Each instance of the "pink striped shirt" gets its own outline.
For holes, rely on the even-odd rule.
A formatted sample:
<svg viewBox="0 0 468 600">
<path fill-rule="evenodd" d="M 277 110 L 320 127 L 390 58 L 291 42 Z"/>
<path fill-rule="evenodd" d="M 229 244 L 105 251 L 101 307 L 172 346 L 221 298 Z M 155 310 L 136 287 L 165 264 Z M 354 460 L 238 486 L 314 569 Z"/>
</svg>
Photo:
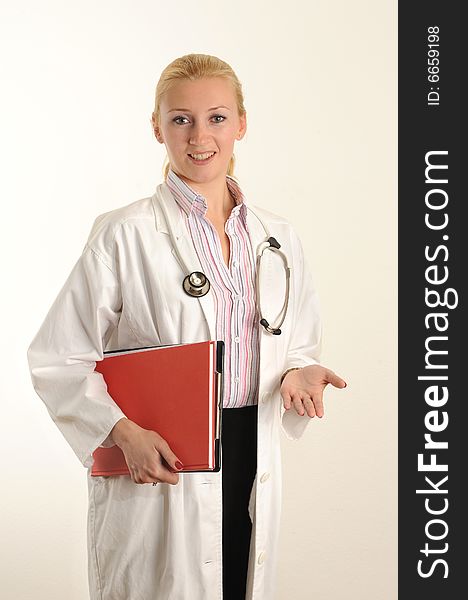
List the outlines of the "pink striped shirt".
<svg viewBox="0 0 468 600">
<path fill-rule="evenodd" d="M 259 319 L 255 299 L 255 257 L 247 228 L 245 199 L 239 186 L 233 178 L 227 175 L 226 182 L 229 190 L 236 204 L 225 224 L 225 230 L 230 242 L 230 252 L 229 267 L 225 264 L 218 232 L 206 217 L 207 205 L 206 199 L 187 184 L 170 168 L 166 182 L 186 219 L 185 220 L 203 271 L 212 285 L 209 292 L 213 294 L 216 317 L 216 339 L 224 341 L 225 347 L 223 408 L 239 408 L 258 403 L 259 347 Z"/>
</svg>

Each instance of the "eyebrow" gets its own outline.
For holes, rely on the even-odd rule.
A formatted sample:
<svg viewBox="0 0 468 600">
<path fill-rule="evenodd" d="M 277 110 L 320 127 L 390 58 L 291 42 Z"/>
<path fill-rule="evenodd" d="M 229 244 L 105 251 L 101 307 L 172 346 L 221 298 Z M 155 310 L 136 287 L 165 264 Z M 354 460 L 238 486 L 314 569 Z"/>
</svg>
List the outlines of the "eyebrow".
<svg viewBox="0 0 468 600">
<path fill-rule="evenodd" d="M 168 113 L 176 111 L 185 112 L 191 112 L 190 109 L 184 108 L 176 108 L 169 110 Z M 218 108 L 223 108 L 228 110 L 232 110 L 227 107 L 227 106 L 222 105 L 214 107 L 210 108 L 209 108 L 207 112 L 213 110 L 220 109 Z"/>
</svg>

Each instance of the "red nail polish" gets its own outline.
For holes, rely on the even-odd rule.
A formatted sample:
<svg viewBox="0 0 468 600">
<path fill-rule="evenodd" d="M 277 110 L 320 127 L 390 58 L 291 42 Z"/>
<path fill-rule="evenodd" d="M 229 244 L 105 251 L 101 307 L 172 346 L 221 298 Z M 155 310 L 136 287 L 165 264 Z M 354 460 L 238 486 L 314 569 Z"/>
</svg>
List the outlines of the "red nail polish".
<svg viewBox="0 0 468 600">
<path fill-rule="evenodd" d="M 179 461 L 178 460 L 175 464 L 176 468 L 180 470 L 181 469 L 183 468 L 183 464 Z"/>
</svg>

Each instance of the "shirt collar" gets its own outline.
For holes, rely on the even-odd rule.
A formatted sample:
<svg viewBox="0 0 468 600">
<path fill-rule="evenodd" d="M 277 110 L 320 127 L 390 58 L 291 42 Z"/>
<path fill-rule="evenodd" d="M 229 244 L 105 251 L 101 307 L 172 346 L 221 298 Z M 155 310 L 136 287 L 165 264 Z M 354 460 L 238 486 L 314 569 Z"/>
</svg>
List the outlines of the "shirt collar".
<svg viewBox="0 0 468 600">
<path fill-rule="evenodd" d="M 169 169 L 166 182 L 178 204 L 188 216 L 193 212 L 205 216 L 208 207 L 204 196 L 193 189 L 171 169 Z M 226 175 L 226 182 L 229 190 L 236 204 L 232 210 L 231 215 L 236 215 L 240 214 L 245 221 L 246 215 L 246 211 L 245 198 L 239 185 L 233 177 Z"/>
</svg>

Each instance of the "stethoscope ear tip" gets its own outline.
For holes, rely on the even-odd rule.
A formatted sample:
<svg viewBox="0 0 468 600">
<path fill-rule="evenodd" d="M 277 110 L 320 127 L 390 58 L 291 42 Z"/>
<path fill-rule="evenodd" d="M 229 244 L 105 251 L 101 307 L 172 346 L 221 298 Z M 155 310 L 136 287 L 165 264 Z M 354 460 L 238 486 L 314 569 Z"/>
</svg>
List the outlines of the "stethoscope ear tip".
<svg viewBox="0 0 468 600">
<path fill-rule="evenodd" d="M 281 329 L 278 328 L 274 329 L 270 327 L 268 321 L 264 318 L 263 317 L 260 321 L 260 323 L 266 330 L 274 335 L 280 335 L 281 333 Z"/>
<path fill-rule="evenodd" d="M 280 250 L 281 246 L 277 240 L 273 237 L 269 237 L 268 240 L 270 247 L 273 247 Z"/>
</svg>

